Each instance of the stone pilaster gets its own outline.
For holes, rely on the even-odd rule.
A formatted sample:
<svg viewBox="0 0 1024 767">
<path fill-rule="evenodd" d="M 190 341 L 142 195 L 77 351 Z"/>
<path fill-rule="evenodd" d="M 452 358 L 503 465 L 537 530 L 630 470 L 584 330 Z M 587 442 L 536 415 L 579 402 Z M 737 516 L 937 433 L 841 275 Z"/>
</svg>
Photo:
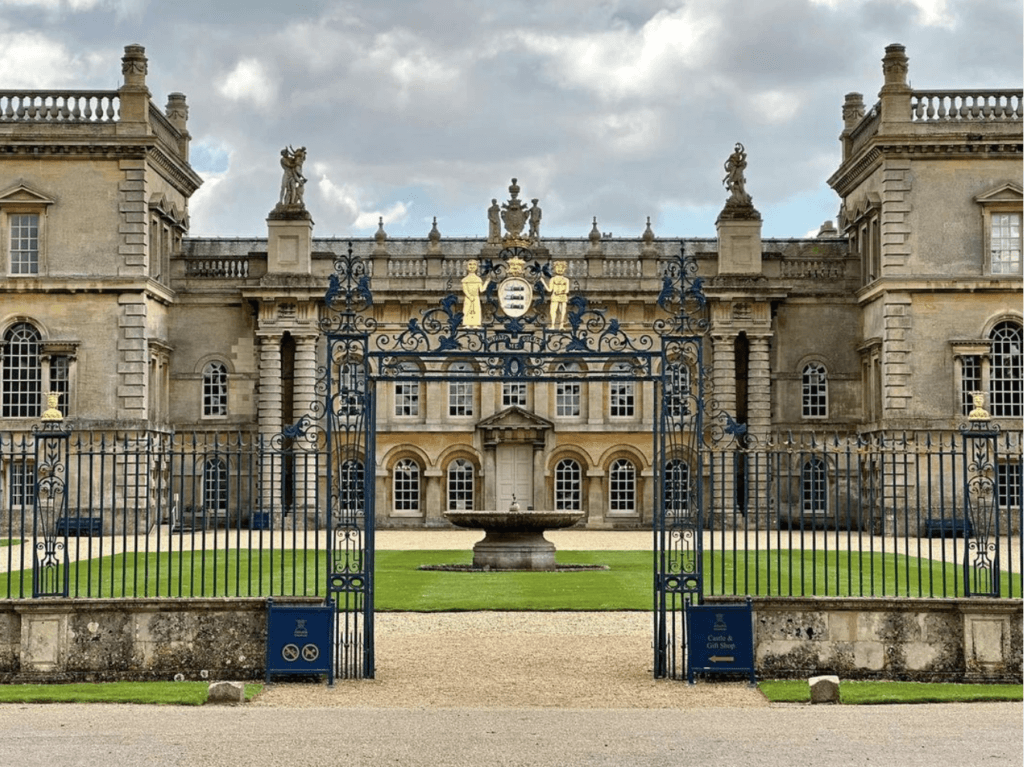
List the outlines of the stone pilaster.
<svg viewBox="0 0 1024 767">
<path fill-rule="evenodd" d="M 607 497 L 605 490 L 605 471 L 599 468 L 593 468 L 586 471 L 587 483 L 587 495 L 586 499 L 587 509 L 587 527 L 598 528 L 606 527 Z"/>
<path fill-rule="evenodd" d="M 147 219 L 148 205 L 146 198 L 146 161 L 142 159 L 124 159 L 119 162 L 119 168 L 123 175 L 118 187 L 119 225 L 118 234 L 118 255 L 117 276 L 144 277 L 148 275 Z"/>
<path fill-rule="evenodd" d="M 910 295 L 904 294 L 887 294 L 883 308 L 884 333 L 882 343 L 882 366 L 883 418 L 899 418 L 907 414 L 910 406 L 912 361 L 911 356 L 912 307 Z"/>
<path fill-rule="evenodd" d="M 146 420 L 148 408 L 147 385 L 148 381 L 149 351 L 146 335 L 147 317 L 147 306 L 143 294 L 125 294 L 118 296 L 119 308 L 117 350 L 117 416 L 119 420 Z"/>
<path fill-rule="evenodd" d="M 912 190 L 911 161 L 906 158 L 890 158 L 884 162 L 882 177 L 881 223 L 881 276 L 888 276 L 897 273 L 906 273 L 912 250 L 912 228 L 908 217 L 911 211 L 910 194 Z"/>
</svg>

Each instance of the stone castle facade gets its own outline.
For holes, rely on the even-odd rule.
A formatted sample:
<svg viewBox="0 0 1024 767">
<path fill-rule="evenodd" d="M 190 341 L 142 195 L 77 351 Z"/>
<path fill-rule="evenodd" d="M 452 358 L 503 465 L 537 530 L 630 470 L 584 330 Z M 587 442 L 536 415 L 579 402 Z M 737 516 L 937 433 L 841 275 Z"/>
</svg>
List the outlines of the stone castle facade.
<svg viewBox="0 0 1024 767">
<path fill-rule="evenodd" d="M 397 331 L 459 286 L 470 261 L 495 258 L 501 248 L 501 224 L 527 240 L 540 263 L 563 262 L 573 290 L 618 318 L 626 332 L 643 333 L 655 320 L 664 267 L 683 248 L 697 259 L 710 311 L 709 351 L 716 406 L 734 415 L 759 440 L 774 434 L 955 433 L 983 391 L 993 420 L 1007 431 L 1022 426 L 1021 91 L 919 91 L 908 86 L 908 60 L 902 45 L 886 48 L 879 101 L 867 106 L 860 94 L 848 93 L 842 111 L 842 162 L 828 182 L 843 200 L 837 226 L 827 221 L 816 238 L 763 239 L 760 216 L 744 187 L 745 154 L 739 144 L 727 167 L 728 196 L 713 239 L 655 236 L 649 225 L 636 238 L 606 237 L 595 221 L 588 237 L 543 238 L 537 200 L 526 204 L 514 179 L 507 201 L 488 210 L 487 234 L 477 239 L 447 239 L 435 228 L 423 239 L 389 239 L 382 224 L 374 238 L 320 239 L 300 197 L 285 195 L 268 217 L 266 235 L 249 239 L 188 237 L 189 199 L 202 182 L 189 163 L 188 109 L 184 95 L 173 92 L 162 110 L 150 100 L 144 49 L 128 45 L 123 60 L 124 86 L 111 92 L 0 90 L 0 432 L 27 433 L 40 420 L 46 391 L 60 392 L 60 407 L 78 431 L 276 434 L 312 411 L 323 353 L 318 321 L 334 259 L 351 248 L 370 265 L 377 328 Z M 396 382 L 378 387 L 376 488 L 378 524 L 413 527 L 443 525 L 445 508 L 505 508 L 512 495 L 537 508 L 581 507 L 591 528 L 649 526 L 652 516 L 654 388 L 649 384 L 587 379 L 528 383 Z M 13 505 L 31 468 L 0 458 L 0 492 Z M 1018 455 L 1005 464 L 1003 480 L 1021 486 Z"/>
</svg>

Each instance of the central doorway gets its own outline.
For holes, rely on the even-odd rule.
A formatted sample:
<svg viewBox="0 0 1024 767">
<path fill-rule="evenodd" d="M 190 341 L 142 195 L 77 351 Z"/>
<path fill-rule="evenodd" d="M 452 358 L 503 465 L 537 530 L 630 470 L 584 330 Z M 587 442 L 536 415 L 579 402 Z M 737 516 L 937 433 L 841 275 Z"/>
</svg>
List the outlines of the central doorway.
<svg viewBox="0 0 1024 767">
<path fill-rule="evenodd" d="M 541 500 L 534 497 L 533 447 L 528 444 L 513 444 L 499 444 L 496 449 L 496 488 L 497 492 L 496 503 L 497 510 L 508 509 L 515 500 L 524 509 L 537 505 Z"/>
</svg>

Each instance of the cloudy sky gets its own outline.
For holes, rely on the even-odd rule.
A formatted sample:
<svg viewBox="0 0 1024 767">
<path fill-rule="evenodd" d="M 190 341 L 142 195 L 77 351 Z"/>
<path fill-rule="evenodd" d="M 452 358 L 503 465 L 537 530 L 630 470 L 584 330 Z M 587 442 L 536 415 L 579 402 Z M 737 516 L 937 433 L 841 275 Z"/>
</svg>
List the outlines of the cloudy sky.
<svg viewBox="0 0 1024 767">
<path fill-rule="evenodd" d="M 146 46 L 151 93 L 161 107 L 170 91 L 188 95 L 193 165 L 206 182 L 191 202 L 193 236 L 265 236 L 265 218 L 278 198 L 281 148 L 306 145 L 307 200 L 319 236 L 371 236 L 381 215 L 390 236 L 425 236 L 435 215 L 443 236 L 485 235 L 489 200 L 506 200 L 511 176 L 518 177 L 524 199 L 540 198 L 545 236 L 584 237 L 595 215 L 603 232 L 638 237 L 648 215 L 658 236 L 715 236 L 714 221 L 725 200 L 723 163 L 737 141 L 746 144 L 748 189 L 764 219 L 765 237 L 805 236 L 836 215 L 839 200 L 825 182 L 838 165 L 841 106 L 846 92 L 861 91 L 870 106 L 882 84 L 880 60 L 889 42 L 907 45 L 911 84 L 919 89 L 1021 88 L 1024 22 L 1019 0 L 375 0 L 275 2 L 248 0 L 0 0 L 0 88 L 114 89 L 121 84 L 120 59 L 126 43 Z"/>
</svg>

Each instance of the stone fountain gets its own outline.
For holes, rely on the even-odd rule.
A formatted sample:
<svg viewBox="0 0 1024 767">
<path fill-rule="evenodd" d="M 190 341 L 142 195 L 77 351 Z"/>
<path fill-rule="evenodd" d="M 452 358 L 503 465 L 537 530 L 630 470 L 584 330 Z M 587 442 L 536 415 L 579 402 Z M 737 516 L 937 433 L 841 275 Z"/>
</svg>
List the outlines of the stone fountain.
<svg viewBox="0 0 1024 767">
<path fill-rule="evenodd" d="M 514 499 L 508 511 L 490 511 L 456 510 L 443 512 L 444 517 L 457 527 L 485 530 L 485 537 L 473 547 L 473 567 L 478 569 L 549 571 L 555 570 L 555 546 L 544 537 L 543 531 L 570 527 L 582 520 L 586 514 L 582 511 L 554 510 L 520 510 L 519 504 Z"/>
</svg>

